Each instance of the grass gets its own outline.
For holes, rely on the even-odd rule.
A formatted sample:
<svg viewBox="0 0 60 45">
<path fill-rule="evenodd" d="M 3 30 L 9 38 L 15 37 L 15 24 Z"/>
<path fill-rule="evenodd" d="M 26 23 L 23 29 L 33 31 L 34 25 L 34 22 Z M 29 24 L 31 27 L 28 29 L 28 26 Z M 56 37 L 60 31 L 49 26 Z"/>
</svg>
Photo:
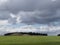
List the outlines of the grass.
<svg viewBox="0 0 60 45">
<path fill-rule="evenodd" d="M 60 37 L 58 36 L 0 36 L 0 45 L 60 45 Z"/>
</svg>

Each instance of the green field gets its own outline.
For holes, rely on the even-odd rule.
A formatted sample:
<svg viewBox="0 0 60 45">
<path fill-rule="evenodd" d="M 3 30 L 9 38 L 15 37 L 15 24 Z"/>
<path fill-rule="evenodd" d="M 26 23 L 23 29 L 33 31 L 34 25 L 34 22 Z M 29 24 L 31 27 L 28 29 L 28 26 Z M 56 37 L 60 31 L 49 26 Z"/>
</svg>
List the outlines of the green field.
<svg viewBox="0 0 60 45">
<path fill-rule="evenodd" d="M 58 36 L 0 36 L 0 45 L 60 45 L 60 37 Z"/>
</svg>

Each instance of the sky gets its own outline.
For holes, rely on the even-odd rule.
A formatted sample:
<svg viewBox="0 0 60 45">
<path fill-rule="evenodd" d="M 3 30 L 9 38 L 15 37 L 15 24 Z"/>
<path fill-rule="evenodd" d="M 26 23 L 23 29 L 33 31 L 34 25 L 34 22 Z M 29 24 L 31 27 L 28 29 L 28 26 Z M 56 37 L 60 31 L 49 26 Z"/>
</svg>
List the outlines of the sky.
<svg viewBox="0 0 60 45">
<path fill-rule="evenodd" d="M 48 33 L 50 35 L 56 35 L 60 33 L 60 28 L 59 30 L 60 24 L 60 0 L 0 0 L 0 35 L 3 35 L 4 33 L 15 32 L 35 32 L 44 33 Z M 52 27 L 54 28 L 50 29 Z M 55 28 L 57 29 L 55 30 L 56 29 L 52 29 Z"/>
</svg>

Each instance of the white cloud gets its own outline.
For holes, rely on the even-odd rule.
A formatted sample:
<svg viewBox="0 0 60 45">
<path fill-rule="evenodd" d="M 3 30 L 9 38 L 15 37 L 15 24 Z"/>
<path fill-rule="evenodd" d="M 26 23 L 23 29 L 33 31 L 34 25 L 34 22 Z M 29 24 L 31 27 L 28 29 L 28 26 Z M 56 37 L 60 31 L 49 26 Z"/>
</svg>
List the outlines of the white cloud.
<svg viewBox="0 0 60 45">
<path fill-rule="evenodd" d="M 11 13 L 10 13 L 10 16 L 13 18 L 17 17 L 13 14 Z"/>
<path fill-rule="evenodd" d="M 36 32 L 37 29 L 34 27 L 30 25 L 24 25 L 26 26 L 22 26 L 15 28 L 17 27 L 13 28 L 15 27 L 8 27 L 6 28 L 8 32 Z"/>
<path fill-rule="evenodd" d="M 8 24 L 8 20 L 0 20 L 0 25 L 7 25 Z"/>
<path fill-rule="evenodd" d="M 20 21 L 20 17 L 21 16 L 17 17 L 16 21 L 17 19 L 17 23 L 23 22 L 22 21 L 21 19 Z"/>
<path fill-rule="evenodd" d="M 60 33 L 60 29 L 59 31 L 60 27 L 60 26 L 51 26 L 41 25 L 40 27 L 36 27 L 32 25 L 28 25 L 17 27 L 12 26 L 14 25 L 2 25 L 4 26 L 0 26 L 0 31 L 7 33 L 12 32 L 35 32 L 42 33 L 46 33 L 50 35 L 53 34 L 51 35 L 56 35 Z M 4 34 L 3 32 L 2 34 Z M 16 26 L 16 25 L 15 24 L 15 26 Z"/>
</svg>

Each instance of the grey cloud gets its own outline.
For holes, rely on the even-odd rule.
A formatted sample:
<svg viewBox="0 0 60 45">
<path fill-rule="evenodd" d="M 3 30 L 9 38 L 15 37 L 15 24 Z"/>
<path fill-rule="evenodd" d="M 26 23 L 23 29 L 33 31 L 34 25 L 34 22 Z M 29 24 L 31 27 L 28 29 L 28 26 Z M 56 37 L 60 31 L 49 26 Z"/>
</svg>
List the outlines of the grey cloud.
<svg viewBox="0 0 60 45">
<path fill-rule="evenodd" d="M 52 9 L 56 8 L 58 3 L 56 2 L 54 3 L 50 0 L 10 0 L 7 4 L 8 10 L 9 8 L 11 12 L 15 12 L 16 13 L 22 10 L 25 11 L 31 11 L 39 9 L 40 10 L 49 9 L 47 10 L 54 8 Z"/>
<path fill-rule="evenodd" d="M 38 11 L 26 12 L 27 11 L 23 12 L 25 11 L 19 13 L 18 15 L 22 16 L 20 18 L 21 21 L 22 19 L 22 23 L 31 24 L 39 23 L 40 24 L 45 24 L 56 21 L 60 18 L 59 16 L 56 16 L 55 10 L 54 13 L 52 11 L 48 11 L 44 10 L 46 11 Z M 59 17 L 59 18 L 58 19 L 58 17 Z"/>
<path fill-rule="evenodd" d="M 50 22 L 59 21 L 60 20 L 60 5 L 59 4 L 60 4 L 60 0 L 57 0 L 53 2 L 52 0 L 10 0 L 6 3 L 0 6 L 0 8 L 1 10 L 6 10 L 9 11 L 9 13 L 12 13 L 15 14 L 16 16 L 19 15 L 21 17 L 20 20 L 22 20 L 22 22 L 21 23 L 34 24 L 34 23 L 39 23 L 40 24 L 42 23 L 42 24 L 45 24 L 45 23 L 50 23 Z M 4 15 L 1 15 L 1 16 L 3 19 L 7 18 L 7 19 L 9 18 L 9 19 L 12 19 L 12 18 L 9 18 L 10 15 L 7 14 L 8 12 L 6 14 L 7 17 L 4 17 Z M 16 19 L 13 18 L 13 21 L 12 20 L 9 22 L 16 23 Z M 24 11 L 22 12 L 23 14 L 18 14 L 21 13 L 21 11 Z M 37 11 L 35 11 L 36 9 Z M 39 11 L 38 10 L 39 10 Z M 4 18 L 3 17 L 4 17 Z M 14 21 L 15 20 L 15 21 Z"/>
<path fill-rule="evenodd" d="M 7 11 L 0 11 L 0 20 L 8 20 L 6 19 L 10 18 L 10 13 Z"/>
<path fill-rule="evenodd" d="M 16 22 L 16 18 L 9 18 L 8 21 L 8 23 L 12 24 L 16 24 L 17 20 Z"/>
</svg>

